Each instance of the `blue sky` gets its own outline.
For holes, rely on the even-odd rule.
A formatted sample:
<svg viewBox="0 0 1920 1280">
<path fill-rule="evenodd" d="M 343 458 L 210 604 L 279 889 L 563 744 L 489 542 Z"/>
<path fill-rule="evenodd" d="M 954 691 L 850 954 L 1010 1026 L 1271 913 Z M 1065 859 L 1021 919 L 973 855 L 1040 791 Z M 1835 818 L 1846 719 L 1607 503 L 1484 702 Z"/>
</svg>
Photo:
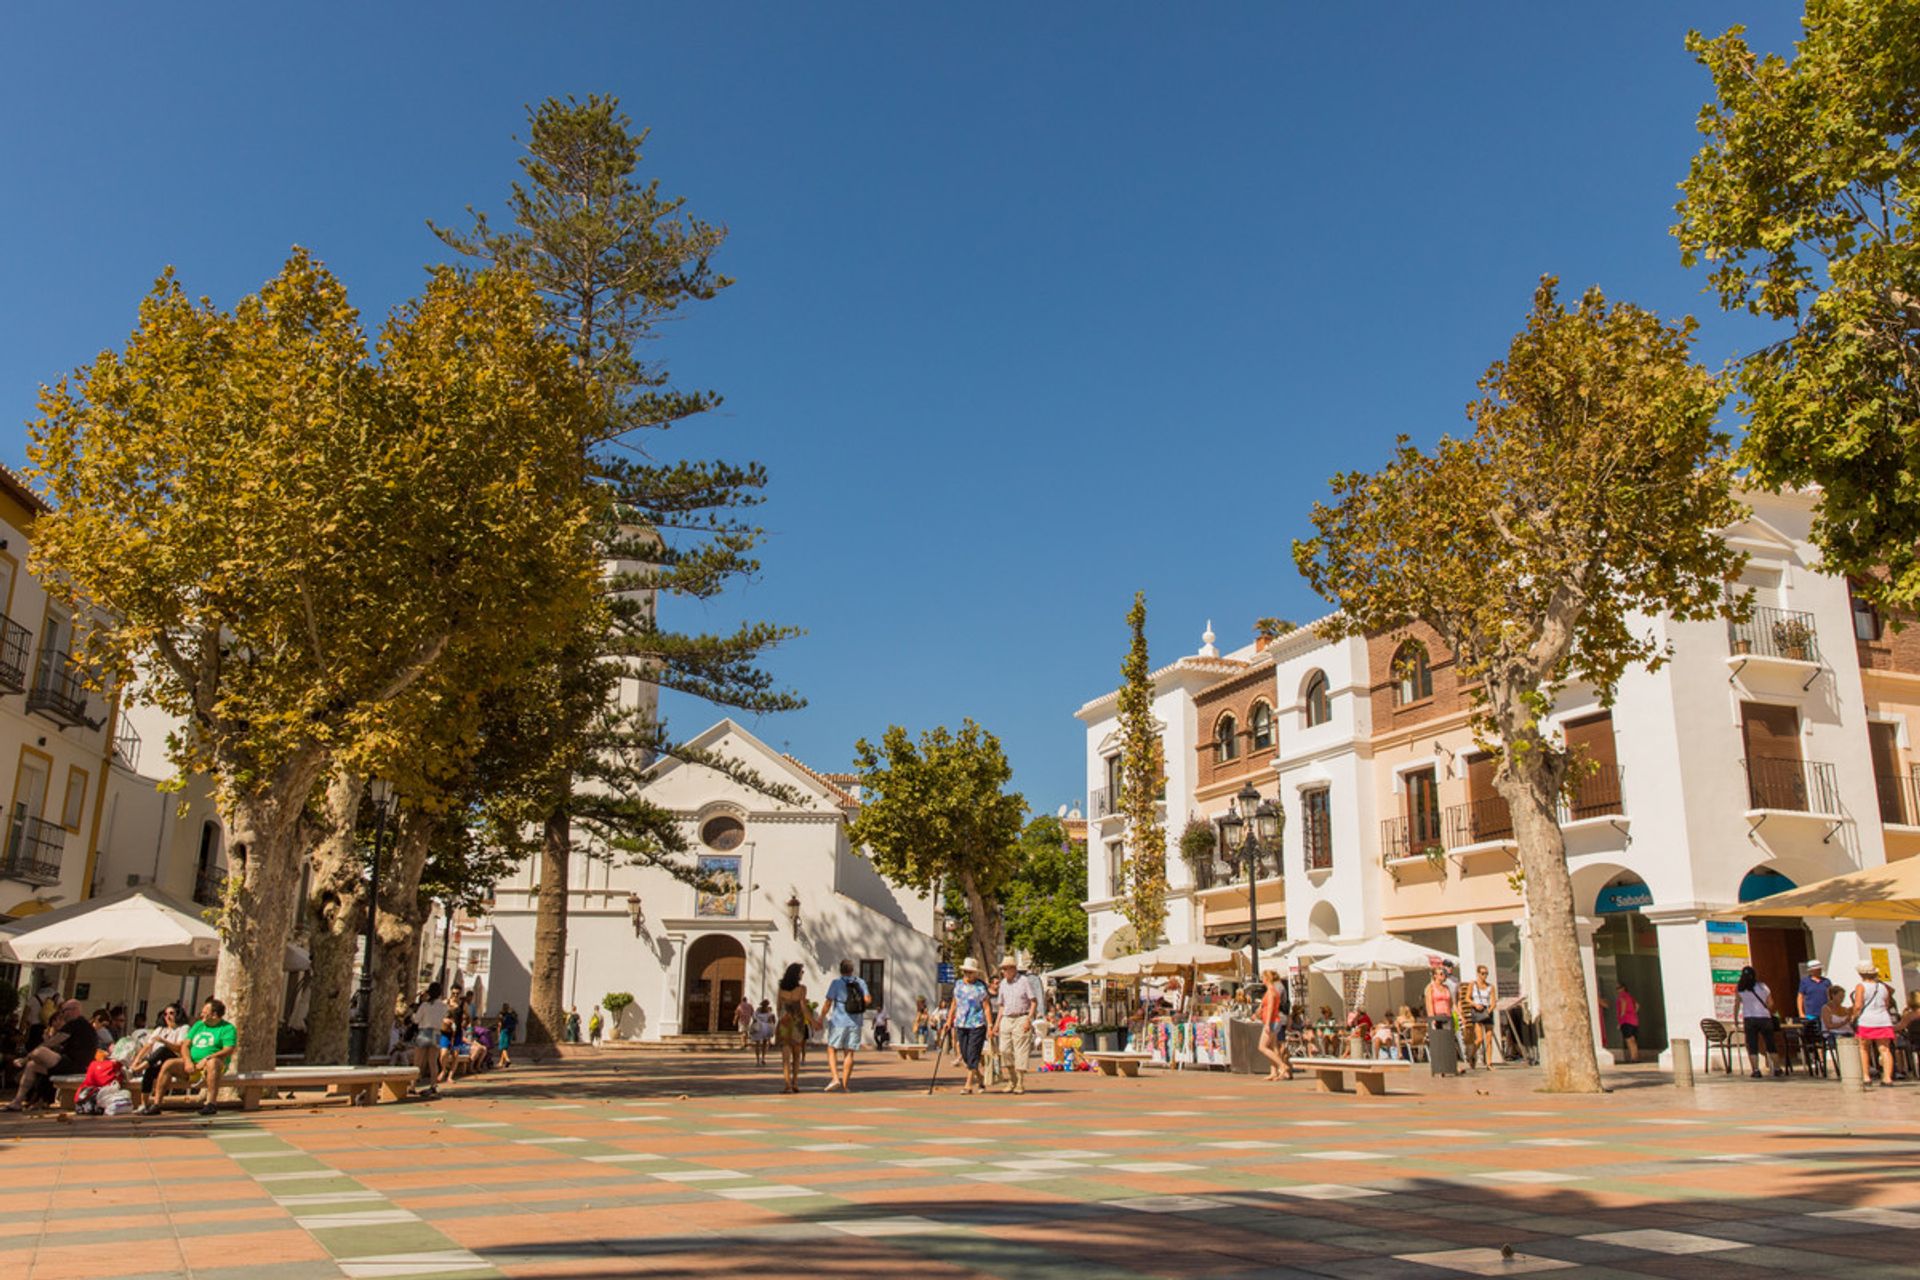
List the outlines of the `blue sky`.
<svg viewBox="0 0 1920 1280">
<path fill-rule="evenodd" d="M 1519 326 L 1540 273 L 1703 321 L 1701 356 L 1714 365 L 1756 340 L 1754 329 L 1719 316 L 1666 234 L 1708 82 L 1681 46 L 1685 31 L 1747 23 L 1757 44 L 1784 49 L 1797 31 L 1797 6 L 1617 2 L 1609 5 L 471 5 L 183 6 L 8 6 L 0 39 L 0 457 L 19 463 L 38 384 L 126 339 L 136 301 L 164 265 L 222 303 L 258 286 L 298 242 L 327 260 L 371 319 L 412 293 L 441 251 L 423 222 L 502 205 L 527 104 L 551 94 L 612 92 L 652 134 L 646 170 L 732 233 L 721 264 L 740 284 L 666 331 L 657 350 L 686 383 L 726 394 L 720 413 L 679 433 L 686 453 L 761 458 L 772 471 L 763 577 L 709 608 L 673 607 L 675 625 L 724 627 L 752 615 L 808 628 L 771 663 L 812 705 L 751 726 L 821 769 L 847 768 L 855 737 L 975 718 L 1003 737 L 1029 803 L 1044 811 L 1083 794 L 1082 736 L 1070 712 L 1116 680 L 1132 591 L 1147 591 L 1155 664 L 1192 651 L 1208 618 L 1231 647 L 1266 613 L 1304 620 L 1324 611 L 1292 571 L 1289 548 L 1333 472 L 1378 465 L 1398 431 L 1424 439 L 1458 428 L 1476 378 Z M 713 713 L 670 702 L 676 730 L 695 733 Z"/>
</svg>

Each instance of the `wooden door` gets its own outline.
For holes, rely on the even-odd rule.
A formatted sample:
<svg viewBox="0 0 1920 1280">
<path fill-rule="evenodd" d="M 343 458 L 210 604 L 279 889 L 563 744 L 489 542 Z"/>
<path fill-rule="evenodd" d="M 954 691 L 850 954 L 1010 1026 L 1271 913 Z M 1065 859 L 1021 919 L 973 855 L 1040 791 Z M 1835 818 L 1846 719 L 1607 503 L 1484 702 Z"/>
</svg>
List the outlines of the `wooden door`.
<svg viewBox="0 0 1920 1280">
<path fill-rule="evenodd" d="M 1611 713 L 1607 712 L 1565 723 L 1563 731 L 1568 750 L 1577 762 L 1574 776 L 1570 779 L 1568 805 L 1570 816 L 1577 820 L 1621 812 L 1618 760 Z"/>
<path fill-rule="evenodd" d="M 1470 838 L 1476 843 L 1507 838 L 1513 834 L 1509 809 L 1504 799 L 1496 791 L 1493 780 L 1496 769 L 1496 760 L 1490 753 L 1480 753 L 1467 758 L 1467 789 Z"/>
<path fill-rule="evenodd" d="M 1775 704 L 1743 703 L 1741 707 L 1743 743 L 1747 757 L 1751 807 L 1803 811 L 1808 809 L 1808 795 L 1801 759 L 1798 711 L 1792 707 Z"/>
<path fill-rule="evenodd" d="M 1901 783 L 1896 725 L 1884 722 L 1868 722 L 1870 752 L 1882 820 L 1889 824 L 1908 825 L 1914 820 L 1910 813 L 1905 789 Z"/>
</svg>

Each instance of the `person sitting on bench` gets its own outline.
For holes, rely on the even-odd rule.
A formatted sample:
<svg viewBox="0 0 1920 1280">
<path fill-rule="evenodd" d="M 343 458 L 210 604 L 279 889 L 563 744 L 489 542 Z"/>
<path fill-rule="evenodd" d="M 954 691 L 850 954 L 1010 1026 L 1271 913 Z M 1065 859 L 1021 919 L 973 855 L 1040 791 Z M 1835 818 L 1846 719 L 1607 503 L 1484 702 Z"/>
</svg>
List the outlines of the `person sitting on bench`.
<svg viewBox="0 0 1920 1280">
<path fill-rule="evenodd" d="M 203 1006 L 200 1019 L 188 1031 L 185 1058 L 171 1058 L 163 1064 L 142 1114 L 159 1114 L 161 1099 L 175 1079 L 190 1083 L 194 1076 L 202 1077 L 204 1093 L 199 1113 L 203 1115 L 215 1115 L 215 1104 L 222 1076 L 229 1066 L 237 1045 L 237 1031 L 234 1024 L 225 1020 L 225 1004 L 217 998 L 209 998 Z"/>
<path fill-rule="evenodd" d="M 52 1100 L 52 1075 L 83 1075 L 93 1061 L 98 1045 L 94 1031 L 79 1000 L 68 1000 L 57 1008 L 40 1043 L 14 1064 L 23 1071 L 14 1099 L 0 1110 L 19 1112 L 29 1104 L 38 1105 Z"/>
</svg>

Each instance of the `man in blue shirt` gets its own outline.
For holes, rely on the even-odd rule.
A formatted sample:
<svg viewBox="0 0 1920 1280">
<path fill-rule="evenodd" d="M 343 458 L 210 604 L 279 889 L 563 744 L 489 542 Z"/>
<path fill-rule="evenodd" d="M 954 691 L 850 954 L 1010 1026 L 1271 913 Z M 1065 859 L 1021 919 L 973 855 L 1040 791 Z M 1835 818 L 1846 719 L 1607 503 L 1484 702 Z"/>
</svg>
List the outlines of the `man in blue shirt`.
<svg viewBox="0 0 1920 1280">
<path fill-rule="evenodd" d="M 844 959 L 839 963 L 839 974 L 830 985 L 825 995 L 826 1013 L 826 1038 L 830 1078 L 824 1089 L 828 1091 L 849 1089 L 855 1054 L 861 1043 L 865 1009 L 871 997 L 864 983 L 853 975 L 854 968 L 852 960 Z"/>
<path fill-rule="evenodd" d="M 1810 1025 L 1815 1034 L 1823 1034 L 1819 1022 L 1821 1012 L 1825 1007 L 1830 997 L 1831 983 L 1824 975 L 1822 961 L 1815 959 L 1808 962 L 1806 975 L 1799 982 L 1797 999 L 1800 1017 Z"/>
</svg>

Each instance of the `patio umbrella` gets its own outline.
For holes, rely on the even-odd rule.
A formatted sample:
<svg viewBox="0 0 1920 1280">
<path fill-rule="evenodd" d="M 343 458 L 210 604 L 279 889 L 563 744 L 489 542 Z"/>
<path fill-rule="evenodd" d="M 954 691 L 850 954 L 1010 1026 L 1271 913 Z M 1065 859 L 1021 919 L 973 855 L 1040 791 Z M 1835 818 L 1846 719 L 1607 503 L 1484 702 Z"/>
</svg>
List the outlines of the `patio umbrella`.
<svg viewBox="0 0 1920 1280">
<path fill-rule="evenodd" d="M 200 908 L 178 900 L 150 886 L 140 886 L 90 899 L 17 922 L 0 935 L 0 958 L 22 964 L 69 965 L 93 960 L 126 957 L 157 964 L 175 973 L 212 966 L 219 953 L 219 935 L 199 914 Z M 311 960 L 302 949 L 289 944 L 285 963 L 290 970 L 308 968 Z"/>
<path fill-rule="evenodd" d="M 1356 943 L 1333 946 L 1330 953 L 1310 966 L 1314 972 L 1323 973 L 1365 972 L 1388 973 L 1405 970 L 1423 970 L 1440 961 L 1457 963 L 1456 957 L 1433 949 L 1421 947 L 1391 935 L 1381 935 Z"/>
<path fill-rule="evenodd" d="M 1057 981 L 1084 981 L 1091 973 L 1092 961 L 1079 961 L 1045 972 L 1044 977 Z"/>
<path fill-rule="evenodd" d="M 1192 970 L 1209 973 L 1234 971 L 1244 967 L 1244 955 L 1239 951 L 1204 943 L 1178 943 L 1110 960 L 1089 962 L 1089 974 L 1114 977 L 1174 976 Z"/>
<path fill-rule="evenodd" d="M 1284 942 L 1269 950 L 1260 953 L 1259 960 L 1262 965 L 1277 964 L 1286 961 L 1308 961 L 1320 959 L 1330 955 L 1337 949 L 1336 944 L 1306 939 L 1295 939 Z"/>
<path fill-rule="evenodd" d="M 1747 902 L 1728 914 L 1741 916 L 1760 915 L 1781 915 L 1835 917 L 1888 922 L 1920 920 L 1920 858 L 1909 858 L 1896 862 L 1849 872 L 1781 893 Z"/>
</svg>

